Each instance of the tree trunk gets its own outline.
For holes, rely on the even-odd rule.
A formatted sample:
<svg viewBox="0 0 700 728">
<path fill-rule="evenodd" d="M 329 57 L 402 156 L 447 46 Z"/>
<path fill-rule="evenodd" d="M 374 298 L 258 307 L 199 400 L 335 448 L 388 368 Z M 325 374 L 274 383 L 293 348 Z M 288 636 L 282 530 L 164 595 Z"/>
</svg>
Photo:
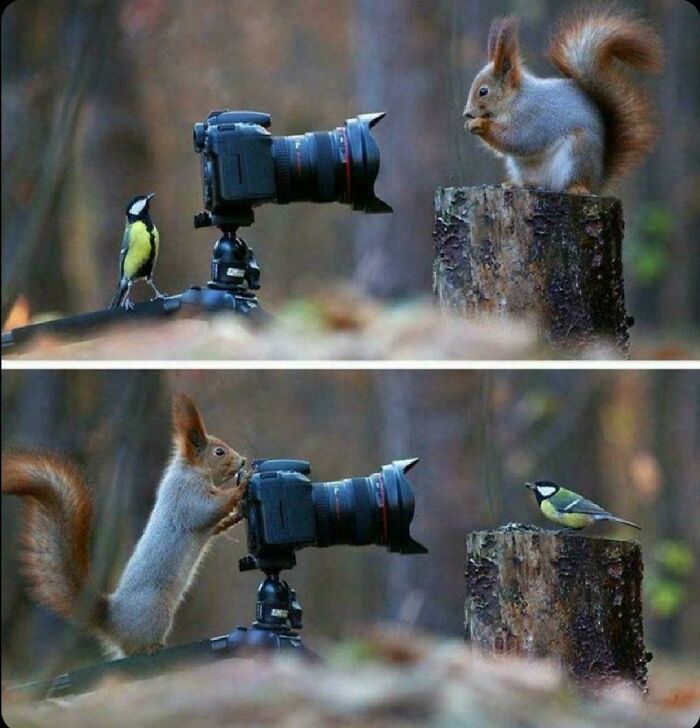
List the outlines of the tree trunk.
<svg viewBox="0 0 700 728">
<path fill-rule="evenodd" d="M 394 214 L 360 216 L 353 222 L 356 232 L 356 264 L 354 278 L 356 285 L 370 295 L 384 299 L 405 298 L 425 294 L 430 284 L 431 253 L 426 241 L 431 229 L 431 194 L 443 174 L 451 152 L 445 141 L 449 133 L 449 115 L 435 111 L 450 108 L 445 86 L 434 81 L 436 50 L 443 45 L 447 30 L 441 13 L 433 0 L 359 0 L 354 4 L 357 81 L 356 103 L 362 112 L 386 111 L 388 116 L 374 129 L 381 153 L 381 171 L 376 188 L 377 194 L 394 208 Z M 460 117 L 456 112 L 457 125 Z"/>
<path fill-rule="evenodd" d="M 546 338 L 556 349 L 573 354 L 581 353 L 595 345 L 613 345 L 625 357 L 628 353 L 628 320 L 625 311 L 621 245 L 624 225 L 620 200 L 608 197 L 576 196 L 511 187 L 483 186 L 463 188 L 439 188 L 436 195 L 434 291 L 441 305 L 467 317 L 480 313 L 495 313 L 515 317 L 534 317 Z"/>
<path fill-rule="evenodd" d="M 543 531 L 534 527 L 515 525 L 492 531 L 470 532 L 467 537 L 467 598 L 465 606 L 465 638 L 494 653 L 511 653 L 558 660 L 577 681 L 596 687 L 623 679 L 645 690 L 649 655 L 644 651 L 641 588 L 643 566 L 640 546 L 636 542 L 595 538 L 565 533 Z"/>
<path fill-rule="evenodd" d="M 382 597 L 382 618 L 444 635 L 455 635 L 461 631 L 462 594 L 457 576 L 463 568 L 463 553 L 454 546 L 464 538 L 465 525 L 488 517 L 485 500 L 480 491 L 464 487 L 464 483 L 475 478 L 477 429 L 480 421 L 478 410 L 481 377 L 475 372 L 379 371 L 376 376 L 378 409 L 382 414 L 378 431 L 381 462 L 407 457 L 420 457 L 421 461 L 409 475 L 414 491 L 416 517 L 411 529 L 415 538 L 428 544 L 429 554 L 414 557 L 387 558 L 381 553 L 381 568 L 385 570 L 385 591 Z"/>
</svg>

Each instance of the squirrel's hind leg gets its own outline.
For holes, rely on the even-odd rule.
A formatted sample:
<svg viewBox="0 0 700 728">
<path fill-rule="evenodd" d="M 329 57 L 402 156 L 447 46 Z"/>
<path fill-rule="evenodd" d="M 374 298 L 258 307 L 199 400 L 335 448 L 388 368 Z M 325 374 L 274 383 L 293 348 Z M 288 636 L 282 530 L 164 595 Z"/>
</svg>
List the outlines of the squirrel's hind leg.
<svg viewBox="0 0 700 728">
<path fill-rule="evenodd" d="M 505 158 L 505 165 L 507 173 L 507 180 L 501 185 L 505 187 L 518 187 L 523 186 L 523 174 L 516 160 L 512 157 L 509 156 Z"/>
<path fill-rule="evenodd" d="M 589 133 L 583 129 L 577 129 L 568 138 L 569 143 L 567 151 L 570 155 L 568 162 L 568 178 L 563 187 L 568 194 L 575 195 L 591 195 L 600 185 L 600 180 L 602 173 L 602 157 L 603 151 Z"/>
</svg>

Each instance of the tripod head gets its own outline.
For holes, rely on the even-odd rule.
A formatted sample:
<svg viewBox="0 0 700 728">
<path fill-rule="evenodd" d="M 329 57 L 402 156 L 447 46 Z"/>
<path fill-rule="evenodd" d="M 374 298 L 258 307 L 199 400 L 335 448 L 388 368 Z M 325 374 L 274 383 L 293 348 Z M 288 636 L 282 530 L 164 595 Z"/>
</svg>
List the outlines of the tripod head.
<svg viewBox="0 0 700 728">
<path fill-rule="evenodd" d="M 253 249 L 237 233 L 240 226 L 253 224 L 252 207 L 249 219 L 237 219 L 233 218 L 229 221 L 217 223 L 222 236 L 214 244 L 211 266 L 211 279 L 207 285 L 208 289 L 227 293 L 257 305 L 257 296 L 251 292 L 260 290 L 260 269 L 255 258 Z M 194 216 L 194 228 L 208 227 L 214 224 L 210 213 L 203 211 Z"/>
<path fill-rule="evenodd" d="M 246 556 L 239 560 L 239 570 L 244 571 L 259 569 L 267 576 L 260 584 L 257 591 L 256 612 L 256 621 L 252 624 L 253 630 L 263 630 L 300 639 L 294 630 L 303 628 L 302 609 L 295 592 L 286 581 L 280 579 L 280 572 L 284 569 L 291 569 L 296 563 L 295 553 L 292 551 L 278 557 L 263 559 L 257 559 L 251 555 Z"/>
</svg>

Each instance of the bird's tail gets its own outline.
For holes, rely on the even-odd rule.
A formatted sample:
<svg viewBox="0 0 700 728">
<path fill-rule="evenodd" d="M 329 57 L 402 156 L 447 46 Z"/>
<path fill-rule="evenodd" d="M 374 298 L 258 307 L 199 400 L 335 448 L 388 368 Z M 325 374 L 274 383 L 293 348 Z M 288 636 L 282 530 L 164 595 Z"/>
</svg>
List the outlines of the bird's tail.
<svg viewBox="0 0 700 728">
<path fill-rule="evenodd" d="M 611 514 L 606 514 L 605 516 L 601 516 L 601 519 L 604 520 L 612 521 L 624 524 L 640 530 L 642 530 L 640 526 L 632 522 L 622 519 Z"/>
<path fill-rule="evenodd" d="M 128 286 L 122 281 L 119 285 L 115 294 L 110 304 L 109 308 L 117 308 L 121 305 L 128 290 Z"/>
</svg>

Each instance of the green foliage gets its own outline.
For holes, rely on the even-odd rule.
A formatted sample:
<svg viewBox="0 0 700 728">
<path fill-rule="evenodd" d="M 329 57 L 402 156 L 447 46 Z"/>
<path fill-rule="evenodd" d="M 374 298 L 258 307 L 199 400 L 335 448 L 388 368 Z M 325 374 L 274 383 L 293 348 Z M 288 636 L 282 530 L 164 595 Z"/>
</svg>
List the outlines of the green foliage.
<svg viewBox="0 0 700 728">
<path fill-rule="evenodd" d="M 371 661 L 376 658 L 376 652 L 370 641 L 366 639 L 357 638 L 355 639 L 348 639 L 335 646 L 328 657 L 330 663 L 337 667 L 343 667 L 350 668 Z"/>
<path fill-rule="evenodd" d="M 279 318 L 283 320 L 290 325 L 308 328 L 319 329 L 323 329 L 323 311 L 321 306 L 315 300 L 308 298 L 294 298 L 287 303 L 279 314 Z"/>
<path fill-rule="evenodd" d="M 629 262 L 639 282 L 643 285 L 649 285 L 657 283 L 662 279 L 668 264 L 668 241 L 674 230 L 674 221 L 672 213 L 663 204 L 656 202 L 650 202 L 641 208 L 637 228 L 632 234 L 628 242 Z"/>
<path fill-rule="evenodd" d="M 691 550 L 683 541 L 663 541 L 658 544 L 654 554 L 656 561 L 671 573 L 680 577 L 689 575 L 692 570 L 694 562 L 693 554 Z"/>
<path fill-rule="evenodd" d="M 663 578 L 654 578 L 652 577 L 649 582 L 649 595 L 651 607 L 654 615 L 660 618 L 667 618 L 672 616 L 679 611 L 685 600 L 686 594 L 686 590 L 683 585 L 674 580 Z"/>
<path fill-rule="evenodd" d="M 684 542 L 678 541 L 665 540 L 660 542 L 655 548 L 649 575 L 646 580 L 646 589 L 652 611 L 654 615 L 660 618 L 667 618 L 676 614 L 686 602 L 688 594 L 686 581 L 692 571 L 694 564 L 694 558 L 691 550 Z"/>
</svg>

